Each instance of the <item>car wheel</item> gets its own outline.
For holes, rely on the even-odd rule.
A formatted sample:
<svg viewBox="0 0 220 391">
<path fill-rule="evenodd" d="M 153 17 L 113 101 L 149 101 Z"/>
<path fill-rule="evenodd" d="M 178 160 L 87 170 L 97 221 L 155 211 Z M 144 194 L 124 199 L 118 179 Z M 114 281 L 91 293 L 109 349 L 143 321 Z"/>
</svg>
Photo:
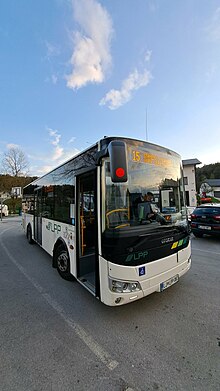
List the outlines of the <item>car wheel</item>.
<svg viewBox="0 0 220 391">
<path fill-rule="evenodd" d="M 33 244 L 32 231 L 31 227 L 32 226 L 28 225 L 27 230 L 27 239 L 29 244 Z"/>
<path fill-rule="evenodd" d="M 74 278 L 70 272 L 70 264 L 69 255 L 67 250 L 63 245 L 59 245 L 55 252 L 54 258 L 55 256 L 55 262 L 57 269 L 58 272 L 63 279 L 68 280 L 74 280 Z"/>
<path fill-rule="evenodd" d="M 193 232 L 194 236 L 200 238 L 204 237 L 203 236 L 203 234 L 201 233 Z"/>
</svg>

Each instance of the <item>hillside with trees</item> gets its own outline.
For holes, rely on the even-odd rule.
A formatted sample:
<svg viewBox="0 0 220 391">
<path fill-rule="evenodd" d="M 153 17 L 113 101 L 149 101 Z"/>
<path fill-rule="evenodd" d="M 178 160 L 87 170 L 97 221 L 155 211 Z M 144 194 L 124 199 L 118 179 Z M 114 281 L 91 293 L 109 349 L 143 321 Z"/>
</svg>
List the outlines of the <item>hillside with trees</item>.
<svg viewBox="0 0 220 391">
<path fill-rule="evenodd" d="M 199 168 L 197 166 L 196 171 L 196 182 L 197 190 L 199 191 L 202 182 L 203 182 L 207 179 L 220 179 L 220 163 L 216 163 L 214 164 L 204 165 L 203 167 Z"/>
<path fill-rule="evenodd" d="M 38 177 L 24 177 L 20 176 L 20 177 L 16 176 L 6 175 L 0 175 L 0 196 L 8 194 L 8 198 L 4 201 L 4 204 L 8 205 L 10 215 L 12 213 L 18 213 L 21 208 L 22 200 L 21 198 L 18 198 L 12 195 L 11 194 L 12 187 L 20 187 L 22 188 L 37 178 Z"/>
<path fill-rule="evenodd" d="M 12 176 L 7 174 L 5 175 L 0 175 L 0 194 L 3 193 L 11 193 L 12 186 L 13 187 L 20 187 L 22 188 L 37 178 L 36 176 L 34 177 L 28 177 L 30 176 L 24 177 L 20 176 L 22 177 Z"/>
</svg>

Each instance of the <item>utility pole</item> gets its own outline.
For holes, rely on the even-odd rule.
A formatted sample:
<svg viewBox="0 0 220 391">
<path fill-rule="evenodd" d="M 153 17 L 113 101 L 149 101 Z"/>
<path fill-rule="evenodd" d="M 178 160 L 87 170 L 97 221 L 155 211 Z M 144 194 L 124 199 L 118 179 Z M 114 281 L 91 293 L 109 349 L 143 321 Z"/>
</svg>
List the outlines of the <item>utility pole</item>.
<svg viewBox="0 0 220 391">
<path fill-rule="evenodd" d="M 1 222 L 2 220 L 2 196 L 1 198 Z"/>
</svg>

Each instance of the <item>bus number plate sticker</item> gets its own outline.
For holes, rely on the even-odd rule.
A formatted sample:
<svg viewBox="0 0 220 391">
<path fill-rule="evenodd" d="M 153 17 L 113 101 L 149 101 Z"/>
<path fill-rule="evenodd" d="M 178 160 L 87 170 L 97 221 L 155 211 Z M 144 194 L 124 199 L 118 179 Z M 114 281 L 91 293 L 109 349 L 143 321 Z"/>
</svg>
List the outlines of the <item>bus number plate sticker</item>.
<svg viewBox="0 0 220 391">
<path fill-rule="evenodd" d="M 143 267 L 139 267 L 139 276 L 142 276 L 146 274 L 145 267 L 146 266 L 141 266 Z"/>
<path fill-rule="evenodd" d="M 160 284 L 160 290 L 161 292 L 166 289 L 168 288 L 179 281 L 179 275 L 175 275 L 177 276 L 172 277 L 164 282 Z"/>
</svg>

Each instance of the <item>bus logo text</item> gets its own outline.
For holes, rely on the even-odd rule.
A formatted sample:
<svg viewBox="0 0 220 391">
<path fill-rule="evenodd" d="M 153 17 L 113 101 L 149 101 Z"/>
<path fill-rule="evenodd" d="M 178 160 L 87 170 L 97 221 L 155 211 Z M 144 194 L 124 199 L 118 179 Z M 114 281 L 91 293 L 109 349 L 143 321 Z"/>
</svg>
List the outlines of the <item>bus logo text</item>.
<svg viewBox="0 0 220 391">
<path fill-rule="evenodd" d="M 47 226 L 46 224 L 46 229 L 52 232 L 57 232 L 57 233 L 61 231 L 61 226 L 59 224 L 48 222 Z"/>
<path fill-rule="evenodd" d="M 148 256 L 148 251 L 142 251 L 144 252 L 139 252 L 128 255 L 125 261 L 126 262 L 136 261 L 146 257 Z"/>
<path fill-rule="evenodd" d="M 168 243 L 173 242 L 174 238 L 175 237 L 167 237 L 169 238 L 165 238 L 161 240 L 161 244 L 165 244 Z"/>
</svg>

